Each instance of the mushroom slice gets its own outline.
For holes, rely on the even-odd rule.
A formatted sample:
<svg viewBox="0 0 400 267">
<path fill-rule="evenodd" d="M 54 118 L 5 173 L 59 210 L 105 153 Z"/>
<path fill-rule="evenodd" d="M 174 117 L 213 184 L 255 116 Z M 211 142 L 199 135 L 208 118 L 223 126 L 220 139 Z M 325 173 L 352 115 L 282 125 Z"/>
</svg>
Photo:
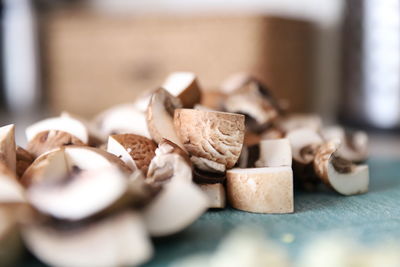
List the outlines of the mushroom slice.
<svg viewBox="0 0 400 267">
<path fill-rule="evenodd" d="M 323 141 L 320 135 L 316 131 L 309 128 L 300 128 L 291 131 L 287 133 L 286 137 L 289 141 L 291 146 L 293 159 L 298 162 L 302 164 L 308 164 L 312 162 L 317 148 Z"/>
<path fill-rule="evenodd" d="M 119 168 L 119 170 L 126 174 L 130 174 L 132 171 L 122 160 L 113 154 L 107 152 L 102 149 L 84 146 L 77 146 L 71 145 L 64 148 L 66 156 L 68 167 L 70 169 L 78 168 L 82 170 L 96 169 L 104 167 L 112 167 L 114 166 Z"/>
<path fill-rule="evenodd" d="M 240 210 L 259 213 L 290 213 L 294 211 L 293 196 L 293 173 L 291 167 L 268 167 L 264 168 L 254 168 L 242 169 L 236 168 L 227 171 L 227 197 L 232 207 Z"/>
<path fill-rule="evenodd" d="M 155 151 L 157 146 L 153 141 L 145 137 L 133 134 L 120 134 L 118 135 L 113 135 L 109 137 L 107 147 L 107 151 L 117 156 L 123 160 L 132 170 L 140 169 L 146 175 L 150 162 L 155 155 Z"/>
<path fill-rule="evenodd" d="M 144 220 L 150 235 L 158 237 L 170 235 L 178 232 L 184 229 L 190 225 L 208 209 L 209 205 L 209 201 L 206 195 L 200 190 L 198 186 L 191 182 L 186 181 L 183 179 L 170 179 L 170 181 L 164 185 L 156 197 L 147 205 L 143 211 Z"/>
<path fill-rule="evenodd" d="M 196 167 L 204 171 L 219 172 L 223 172 L 227 169 L 232 168 L 236 163 L 239 158 L 242 149 L 244 138 L 244 116 L 239 114 L 211 111 L 187 109 L 176 109 L 174 119 L 175 128 L 184 146 L 188 152 L 191 160 Z"/>
<path fill-rule="evenodd" d="M 34 138 L 29 141 L 27 145 L 27 149 L 31 155 L 33 155 L 35 158 L 49 151 L 53 150 L 62 146 L 73 145 L 86 145 L 82 141 L 74 136 L 67 132 L 56 130 L 50 130 L 48 131 L 44 131 L 37 134 Z"/>
<path fill-rule="evenodd" d="M 113 204 L 123 196 L 127 189 L 127 167 L 122 167 L 124 163 L 113 155 L 99 149 L 82 147 L 75 147 L 71 146 L 66 148 L 53 151 L 43 155 L 34 161 L 33 163 L 27 170 L 22 178 L 22 182 L 27 186 L 27 198 L 32 205 L 43 213 L 49 214 L 59 219 L 78 220 L 85 218 L 104 210 Z"/>
<path fill-rule="evenodd" d="M 285 132 L 289 132 L 300 128 L 307 128 L 311 129 L 315 131 L 319 131 L 322 127 L 322 122 L 321 117 L 315 114 L 291 114 L 293 115 L 286 116 L 277 121 L 277 126 Z"/>
<path fill-rule="evenodd" d="M 17 146 L 16 151 L 16 161 L 17 159 L 16 167 L 16 171 L 17 177 L 22 177 L 27 168 L 31 165 L 34 160 L 34 157 L 27 151 L 21 147 L 19 146 Z"/>
<path fill-rule="evenodd" d="M 364 193 L 368 191 L 369 181 L 369 169 L 367 165 L 356 165 L 349 161 L 339 157 L 335 153 L 339 147 L 339 142 L 331 141 L 324 144 L 319 147 L 315 156 L 314 165 L 315 172 L 322 181 L 337 192 L 343 195 L 352 195 Z"/>
<path fill-rule="evenodd" d="M 59 229 L 53 226 L 47 225 L 29 225 L 25 227 L 22 232 L 22 236 L 30 251 L 42 261 L 52 266 L 134 266 L 139 265 L 149 260 L 154 252 L 150 241 L 146 233 L 145 227 L 140 216 L 132 211 L 127 211 L 101 220 L 96 222 L 92 222 L 74 229 Z"/>
<path fill-rule="evenodd" d="M 223 104 L 225 110 L 229 112 L 245 114 L 250 118 L 246 122 L 246 126 L 253 131 L 258 132 L 263 130 L 277 118 L 280 112 L 280 108 L 275 100 L 270 93 L 268 89 L 254 78 L 247 81 L 244 85 L 227 96 Z"/>
<path fill-rule="evenodd" d="M 368 137 L 366 133 L 362 131 L 357 131 L 352 133 L 344 131 L 346 130 L 339 126 L 332 126 L 330 127 L 324 128 L 321 132 L 324 139 L 328 141 L 335 138 L 340 140 L 342 145 L 341 145 L 336 153 L 339 157 L 355 162 L 361 162 L 366 160 L 368 156 Z"/>
<path fill-rule="evenodd" d="M 179 147 L 175 144 L 165 139 L 159 143 L 158 147 L 155 152 L 156 156 L 151 160 L 148 171 L 147 175 L 146 182 L 153 185 L 158 185 L 163 184 L 168 181 L 172 179 L 181 179 L 185 181 L 192 182 L 192 170 L 190 162 L 186 153 Z"/>
<path fill-rule="evenodd" d="M 27 141 L 29 142 L 38 134 L 42 132 L 52 130 L 56 130 L 66 132 L 72 135 L 80 140 L 87 145 L 88 141 L 88 131 L 86 127 L 83 123 L 76 119 L 69 117 L 64 116 L 62 117 L 55 117 L 46 119 L 38 122 L 26 128 L 26 133 Z"/>
<path fill-rule="evenodd" d="M 135 107 L 135 105 L 131 103 L 128 103 L 115 106 L 103 112 L 94 119 L 92 123 L 93 126 L 103 137 L 105 139 L 112 134 L 119 134 L 130 133 L 144 136 L 151 139 L 148 129 L 146 119 L 146 113 L 142 111 Z"/>
<path fill-rule="evenodd" d="M 225 208 L 226 204 L 226 196 L 224 186 L 220 183 L 215 183 L 213 184 L 199 184 L 200 189 L 206 194 L 209 200 L 209 208 Z"/>
<path fill-rule="evenodd" d="M 162 88 L 166 89 L 172 95 L 179 98 L 182 102 L 183 108 L 193 108 L 195 104 L 199 103 L 201 100 L 201 91 L 195 74 L 190 72 L 173 72 L 168 76 L 166 80 L 162 86 Z"/>
<path fill-rule="evenodd" d="M 15 130 L 15 126 L 12 124 L 6 126 L 0 127 L 0 161 L 4 163 L 12 172 L 16 172 L 16 157 Z"/>
<path fill-rule="evenodd" d="M 0 163 L 0 203 L 25 203 L 25 197 L 24 190 L 20 183 L 18 181 L 16 176 L 4 163 Z"/>
<path fill-rule="evenodd" d="M 120 170 L 115 167 L 102 168 L 77 171 L 74 171 L 78 173 L 65 173 L 63 177 L 51 177 L 54 179 L 46 179 L 39 183 L 33 184 L 27 189 L 27 196 L 32 205 L 42 212 L 53 216 L 60 219 L 74 220 L 78 220 L 86 218 L 101 211 L 115 203 L 125 192 L 127 188 L 127 178 Z"/>
<path fill-rule="evenodd" d="M 153 94 L 149 105 L 147 111 L 147 120 L 149 131 L 153 139 L 158 143 L 165 139 L 169 140 L 174 143 L 183 148 L 183 145 L 177 135 L 174 128 L 173 119 L 175 109 L 183 106 L 180 99 L 173 96 L 165 90 L 159 87 Z"/>
<path fill-rule="evenodd" d="M 18 260 L 22 257 L 23 247 L 21 240 L 17 223 L 15 217 L 12 212 L 8 209 L 4 208 L 0 206 L 0 260 L 1 266 L 18 266 Z"/>
<path fill-rule="evenodd" d="M 282 139 L 261 140 L 260 145 L 260 158 L 255 164 L 256 167 L 269 167 L 292 166 L 292 156 L 290 142 L 286 137 Z"/>
</svg>

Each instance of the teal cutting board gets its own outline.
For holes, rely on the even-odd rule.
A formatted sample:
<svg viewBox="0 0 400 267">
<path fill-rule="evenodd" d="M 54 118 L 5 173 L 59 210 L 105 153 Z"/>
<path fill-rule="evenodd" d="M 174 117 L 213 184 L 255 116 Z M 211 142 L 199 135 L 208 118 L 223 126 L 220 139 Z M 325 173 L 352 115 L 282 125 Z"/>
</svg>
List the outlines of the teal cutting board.
<svg viewBox="0 0 400 267">
<path fill-rule="evenodd" d="M 264 229 L 268 237 L 280 242 L 283 235 L 290 234 L 296 238 L 290 244 L 282 243 L 288 250 L 291 256 L 295 257 L 300 248 L 311 238 L 332 231 L 340 230 L 355 236 L 368 245 L 388 239 L 400 240 L 400 160 L 386 159 L 376 159 L 369 160 L 370 172 L 370 192 L 362 195 L 347 197 L 340 196 L 327 190 L 316 193 L 309 193 L 295 192 L 295 214 L 273 215 L 255 214 L 229 209 L 218 211 L 209 211 L 200 218 L 191 226 L 181 233 L 171 237 L 154 240 L 155 246 L 155 258 L 143 266 L 148 267 L 166 266 L 173 261 L 194 253 L 203 252 L 210 252 L 215 249 L 221 239 L 227 235 L 234 228 L 241 225 L 256 225 Z M 27 256 L 23 266 L 45 266 L 31 256 Z"/>
</svg>

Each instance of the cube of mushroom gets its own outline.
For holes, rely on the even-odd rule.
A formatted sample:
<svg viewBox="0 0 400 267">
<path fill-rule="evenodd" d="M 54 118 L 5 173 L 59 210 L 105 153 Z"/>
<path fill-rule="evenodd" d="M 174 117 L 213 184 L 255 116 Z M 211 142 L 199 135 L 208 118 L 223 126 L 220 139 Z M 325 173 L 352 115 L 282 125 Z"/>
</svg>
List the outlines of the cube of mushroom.
<svg viewBox="0 0 400 267">
<path fill-rule="evenodd" d="M 252 168 L 242 169 L 236 168 L 227 171 L 227 194 L 228 200 L 232 207 L 244 211 L 259 213 L 290 213 L 294 211 L 293 194 L 293 173 L 291 167 L 267 167 L 265 168 Z"/>
<path fill-rule="evenodd" d="M 285 139 L 280 139 L 262 140 L 260 143 L 260 156 L 259 160 L 255 163 L 256 167 L 269 167 L 292 166 L 292 156 L 290 143 L 288 139 L 284 138 Z"/>
</svg>

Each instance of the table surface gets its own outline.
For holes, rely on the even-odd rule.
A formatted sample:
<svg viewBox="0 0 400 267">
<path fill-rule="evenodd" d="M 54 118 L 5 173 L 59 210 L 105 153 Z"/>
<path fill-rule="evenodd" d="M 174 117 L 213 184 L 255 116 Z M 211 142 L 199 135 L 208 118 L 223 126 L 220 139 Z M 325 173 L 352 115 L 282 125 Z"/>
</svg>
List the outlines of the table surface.
<svg viewBox="0 0 400 267">
<path fill-rule="evenodd" d="M 215 249 L 221 239 L 237 226 L 248 225 L 256 225 L 264 229 L 268 237 L 279 242 L 286 233 L 294 236 L 294 241 L 290 243 L 282 243 L 288 250 L 291 256 L 295 257 L 300 248 L 311 238 L 333 231 L 342 231 L 350 233 L 366 244 L 371 244 L 385 240 L 400 240 L 400 159 L 392 159 L 374 158 L 369 161 L 370 171 L 370 192 L 362 195 L 347 197 L 341 196 L 327 190 L 316 193 L 295 192 L 295 213 L 291 214 L 277 215 L 255 214 L 234 210 L 229 208 L 221 211 L 208 211 L 186 230 L 174 236 L 154 240 L 155 248 L 155 258 L 143 266 L 148 267 L 157 267 L 165 266 L 177 259 L 200 252 L 210 252 Z M 27 256 L 23 266 L 45 266 L 31 256 Z"/>
</svg>

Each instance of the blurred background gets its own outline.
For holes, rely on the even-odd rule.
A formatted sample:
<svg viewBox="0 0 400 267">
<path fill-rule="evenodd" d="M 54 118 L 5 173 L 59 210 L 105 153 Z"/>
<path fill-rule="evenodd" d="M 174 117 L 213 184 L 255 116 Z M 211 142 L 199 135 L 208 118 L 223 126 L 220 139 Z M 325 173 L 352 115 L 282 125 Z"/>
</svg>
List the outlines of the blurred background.
<svg viewBox="0 0 400 267">
<path fill-rule="evenodd" d="M 131 101 L 142 92 L 159 86 L 171 71 L 191 71 L 196 73 L 204 90 L 215 90 L 228 75 L 240 72 L 250 72 L 268 84 L 275 95 L 290 102 L 290 111 L 319 113 L 328 124 L 342 123 L 350 127 L 367 129 L 372 134 L 371 150 L 373 155 L 400 156 L 398 132 L 400 124 L 400 0 L 327 0 L 323 1 L 313 0 L 234 0 L 230 1 L 216 0 L 149 0 L 145 1 L 109 0 L 64 1 L 60 0 L 2 0 L 1 5 L 1 67 L 0 78 L 1 124 L 17 122 L 19 144 L 24 142 L 23 131 L 26 125 L 44 116 L 59 114 L 63 110 L 89 118 L 115 104 Z"/>
</svg>

